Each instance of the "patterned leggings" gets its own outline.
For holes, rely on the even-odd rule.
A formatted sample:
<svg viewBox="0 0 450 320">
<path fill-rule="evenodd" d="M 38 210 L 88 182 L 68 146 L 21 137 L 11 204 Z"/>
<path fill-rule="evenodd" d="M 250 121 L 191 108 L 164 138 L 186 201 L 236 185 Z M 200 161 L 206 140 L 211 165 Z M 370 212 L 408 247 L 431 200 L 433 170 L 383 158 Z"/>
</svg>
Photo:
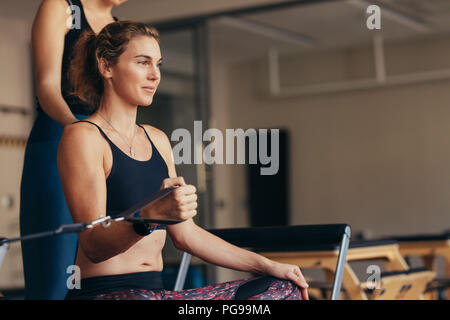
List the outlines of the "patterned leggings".
<svg viewBox="0 0 450 320">
<path fill-rule="evenodd" d="M 302 300 L 302 295 L 299 288 L 293 283 L 287 280 L 282 280 L 270 277 L 258 277 L 249 279 L 231 281 L 199 288 L 176 291 L 167 290 L 153 291 L 142 289 L 128 289 L 104 294 L 96 295 L 92 300 L 234 300 Z"/>
</svg>

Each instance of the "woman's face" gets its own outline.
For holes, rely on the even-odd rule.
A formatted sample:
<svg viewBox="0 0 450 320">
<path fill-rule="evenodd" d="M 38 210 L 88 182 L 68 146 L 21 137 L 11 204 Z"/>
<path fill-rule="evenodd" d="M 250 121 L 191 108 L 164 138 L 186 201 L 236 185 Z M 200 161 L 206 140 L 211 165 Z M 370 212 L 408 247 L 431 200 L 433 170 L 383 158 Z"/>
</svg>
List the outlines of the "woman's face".
<svg viewBox="0 0 450 320">
<path fill-rule="evenodd" d="M 158 87 L 161 78 L 160 67 L 162 60 L 159 44 L 154 38 L 147 36 L 140 36 L 132 39 L 128 44 L 127 48 L 118 59 L 118 63 L 111 67 L 111 83 L 114 91 L 123 99 L 129 103 L 134 105 L 147 106 L 151 104 L 155 93 Z"/>
</svg>

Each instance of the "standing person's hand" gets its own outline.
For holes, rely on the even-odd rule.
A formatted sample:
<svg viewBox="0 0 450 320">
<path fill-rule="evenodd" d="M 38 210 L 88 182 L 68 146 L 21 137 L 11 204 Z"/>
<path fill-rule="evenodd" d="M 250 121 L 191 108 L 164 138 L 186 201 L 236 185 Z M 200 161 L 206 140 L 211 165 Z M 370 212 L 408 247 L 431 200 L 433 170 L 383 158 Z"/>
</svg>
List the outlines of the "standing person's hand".
<svg viewBox="0 0 450 320">
<path fill-rule="evenodd" d="M 301 271 L 299 267 L 295 265 L 286 264 L 275 262 L 273 262 L 272 266 L 266 272 L 270 275 L 277 278 L 282 279 L 290 280 L 296 284 L 300 288 L 302 295 L 302 299 L 309 300 L 307 289 L 309 286 L 303 276 Z"/>
<path fill-rule="evenodd" d="M 141 210 L 141 215 L 146 218 L 157 219 L 186 220 L 194 217 L 197 213 L 197 195 L 195 186 L 191 185 L 186 185 L 182 177 L 178 177 L 174 178 L 170 178 L 164 179 L 160 189 L 175 187 L 177 188 L 166 196 L 151 204 Z"/>
</svg>

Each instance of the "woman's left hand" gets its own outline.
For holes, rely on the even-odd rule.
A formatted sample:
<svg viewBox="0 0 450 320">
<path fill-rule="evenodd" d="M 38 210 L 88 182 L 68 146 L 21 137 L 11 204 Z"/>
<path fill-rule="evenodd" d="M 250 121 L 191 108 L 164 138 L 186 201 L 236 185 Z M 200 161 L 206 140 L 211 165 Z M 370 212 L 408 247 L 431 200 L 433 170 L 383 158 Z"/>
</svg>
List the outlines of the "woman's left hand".
<svg viewBox="0 0 450 320">
<path fill-rule="evenodd" d="M 282 279 L 290 280 L 296 284 L 300 288 L 302 295 L 303 299 L 309 300 L 309 295 L 308 297 L 307 289 L 309 286 L 303 276 L 301 271 L 299 267 L 295 265 L 286 264 L 274 262 L 270 269 L 266 272 L 271 276 Z"/>
</svg>

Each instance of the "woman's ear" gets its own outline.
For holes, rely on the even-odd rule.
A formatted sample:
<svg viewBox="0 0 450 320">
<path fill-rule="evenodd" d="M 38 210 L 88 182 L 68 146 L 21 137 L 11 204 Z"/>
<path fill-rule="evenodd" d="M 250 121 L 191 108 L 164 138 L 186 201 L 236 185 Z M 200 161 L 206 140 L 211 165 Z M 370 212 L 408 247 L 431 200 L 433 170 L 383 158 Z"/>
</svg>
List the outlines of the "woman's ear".
<svg viewBox="0 0 450 320">
<path fill-rule="evenodd" d="M 98 68 L 100 73 L 104 79 L 111 79 L 112 77 L 112 71 L 111 66 L 108 61 L 104 58 L 103 57 L 98 60 Z"/>
</svg>

